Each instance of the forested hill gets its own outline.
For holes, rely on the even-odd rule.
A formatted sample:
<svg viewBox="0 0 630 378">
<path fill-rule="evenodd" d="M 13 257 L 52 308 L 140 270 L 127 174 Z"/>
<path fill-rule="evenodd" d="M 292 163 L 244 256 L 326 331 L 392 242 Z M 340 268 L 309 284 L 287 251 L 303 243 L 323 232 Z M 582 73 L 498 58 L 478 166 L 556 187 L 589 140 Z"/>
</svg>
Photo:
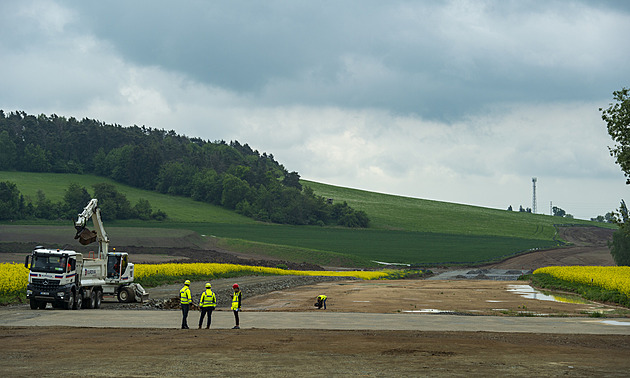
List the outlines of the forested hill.
<svg viewBox="0 0 630 378">
<path fill-rule="evenodd" d="M 136 187 L 174 195 L 188 196 L 194 199 L 222 206 L 258 220 L 290 224 L 341 225 L 351 227 L 368 227 L 369 220 L 365 212 L 354 210 L 345 203 L 330 203 L 307 188 L 301 188 L 298 172 L 288 172 L 271 154 L 261 153 L 237 142 L 209 141 L 179 135 L 175 132 L 135 126 L 128 127 L 106 124 L 97 120 L 68 118 L 52 115 L 31 116 L 23 112 L 5 112 L 0 109 L 0 170 L 12 170 L 36 172 L 89 173 L 111 178 L 119 182 Z"/>
</svg>

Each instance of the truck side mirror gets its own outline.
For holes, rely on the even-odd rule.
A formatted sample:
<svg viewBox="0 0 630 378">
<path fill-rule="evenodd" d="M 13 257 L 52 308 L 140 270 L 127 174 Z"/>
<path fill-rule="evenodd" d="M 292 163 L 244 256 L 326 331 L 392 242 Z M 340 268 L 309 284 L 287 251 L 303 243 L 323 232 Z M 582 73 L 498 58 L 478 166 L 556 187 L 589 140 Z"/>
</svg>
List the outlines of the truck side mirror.
<svg viewBox="0 0 630 378">
<path fill-rule="evenodd" d="M 28 270 L 29 266 L 29 261 L 30 255 L 27 255 L 25 259 L 25 266 Z"/>
</svg>

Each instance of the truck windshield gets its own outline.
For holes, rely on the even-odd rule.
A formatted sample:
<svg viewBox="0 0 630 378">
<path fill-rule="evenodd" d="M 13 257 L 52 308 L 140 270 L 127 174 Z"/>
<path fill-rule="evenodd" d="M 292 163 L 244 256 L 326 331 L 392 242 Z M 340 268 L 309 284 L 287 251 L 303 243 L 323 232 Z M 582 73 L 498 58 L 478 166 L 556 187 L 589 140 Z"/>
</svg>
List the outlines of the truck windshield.
<svg viewBox="0 0 630 378">
<path fill-rule="evenodd" d="M 34 255 L 32 261 L 31 267 L 31 271 L 38 272 L 61 273 L 65 272 L 67 259 L 65 256 L 51 255 Z"/>
</svg>

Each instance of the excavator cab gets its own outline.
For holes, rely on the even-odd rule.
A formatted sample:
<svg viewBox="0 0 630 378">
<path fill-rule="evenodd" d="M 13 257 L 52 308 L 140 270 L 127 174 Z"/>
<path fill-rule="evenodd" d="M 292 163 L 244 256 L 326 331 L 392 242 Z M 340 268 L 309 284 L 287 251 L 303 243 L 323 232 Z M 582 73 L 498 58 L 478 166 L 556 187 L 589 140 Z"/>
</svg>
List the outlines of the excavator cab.
<svg viewBox="0 0 630 378">
<path fill-rule="evenodd" d="M 107 256 L 107 278 L 118 279 L 124 276 L 126 272 L 128 265 L 128 255 L 125 253 L 114 253 L 110 252 Z"/>
</svg>

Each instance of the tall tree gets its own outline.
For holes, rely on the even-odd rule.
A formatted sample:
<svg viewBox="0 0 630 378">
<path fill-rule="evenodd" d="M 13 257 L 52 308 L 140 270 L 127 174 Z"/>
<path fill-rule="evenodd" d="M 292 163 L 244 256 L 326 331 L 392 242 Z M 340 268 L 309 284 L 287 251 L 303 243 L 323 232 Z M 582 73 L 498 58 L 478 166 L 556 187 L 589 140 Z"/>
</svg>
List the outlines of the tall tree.
<svg viewBox="0 0 630 378">
<path fill-rule="evenodd" d="M 90 195 L 85 187 L 83 187 L 76 183 L 71 183 L 66 190 L 64 194 L 63 208 L 66 217 L 73 219 L 79 214 L 88 203 L 91 199 L 91 195 Z"/>
<path fill-rule="evenodd" d="M 15 183 L 8 181 L 0 182 L 0 219 L 18 219 L 20 216 L 20 193 Z"/>
<path fill-rule="evenodd" d="M 602 113 L 602 118 L 607 124 L 608 133 L 616 144 L 615 146 L 609 148 L 611 156 L 615 157 L 617 162 L 627 178 L 626 184 L 630 184 L 630 89 L 624 87 L 622 90 L 613 92 L 614 103 L 611 103 L 607 109 L 599 109 Z"/>
<path fill-rule="evenodd" d="M 14 168 L 16 163 L 17 155 L 17 151 L 15 143 L 11 139 L 7 131 L 0 131 L 0 170 L 9 170 Z"/>
<path fill-rule="evenodd" d="M 104 220 L 124 219 L 128 219 L 132 217 L 133 213 L 130 203 L 124 194 L 120 193 L 113 184 L 104 183 L 93 184 L 95 194 L 94 195 L 98 200 L 99 207 L 101 208 L 101 215 Z"/>
<path fill-rule="evenodd" d="M 625 201 L 622 200 L 619 212 L 620 218 L 616 219 L 616 223 L 619 225 L 619 229 L 613 233 L 613 239 L 609 244 L 610 252 L 616 264 L 620 266 L 630 266 L 630 218 Z"/>
</svg>

